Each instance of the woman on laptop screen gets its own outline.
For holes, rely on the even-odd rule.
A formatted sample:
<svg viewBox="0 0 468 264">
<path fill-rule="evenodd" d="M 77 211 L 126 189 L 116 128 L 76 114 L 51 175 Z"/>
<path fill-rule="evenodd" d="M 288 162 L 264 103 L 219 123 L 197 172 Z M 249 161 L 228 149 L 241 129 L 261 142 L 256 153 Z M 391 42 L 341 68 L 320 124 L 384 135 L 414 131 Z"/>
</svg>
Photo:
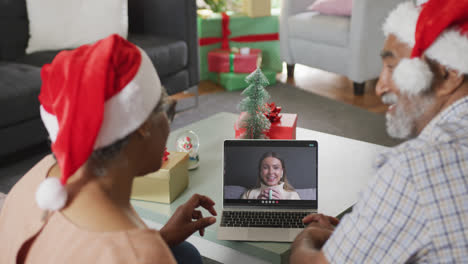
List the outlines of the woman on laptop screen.
<svg viewBox="0 0 468 264">
<path fill-rule="evenodd" d="M 258 179 L 257 184 L 255 187 L 244 192 L 241 197 L 243 199 L 256 199 L 279 200 L 299 200 L 300 198 L 294 187 L 289 184 L 286 175 L 286 170 L 284 161 L 276 152 L 265 152 L 259 160 L 258 169 Z"/>
</svg>

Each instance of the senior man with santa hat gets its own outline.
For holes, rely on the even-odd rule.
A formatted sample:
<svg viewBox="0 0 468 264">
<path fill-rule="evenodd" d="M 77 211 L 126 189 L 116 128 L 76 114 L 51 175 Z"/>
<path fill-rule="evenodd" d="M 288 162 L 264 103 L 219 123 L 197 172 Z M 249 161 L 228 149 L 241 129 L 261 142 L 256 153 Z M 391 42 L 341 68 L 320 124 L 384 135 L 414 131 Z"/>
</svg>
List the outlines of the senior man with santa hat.
<svg viewBox="0 0 468 264">
<path fill-rule="evenodd" d="M 389 107 L 386 116 L 388 133 L 392 136 L 409 140 L 379 155 L 375 163 L 376 175 L 370 182 L 351 212 L 339 222 L 337 218 L 321 215 L 308 215 L 303 221 L 310 224 L 296 239 L 292 247 L 290 263 L 468 263 L 468 59 L 468 0 L 428 0 L 402 3 L 389 15 L 383 27 L 386 40 L 381 53 L 383 68 L 375 91 Z"/>
</svg>

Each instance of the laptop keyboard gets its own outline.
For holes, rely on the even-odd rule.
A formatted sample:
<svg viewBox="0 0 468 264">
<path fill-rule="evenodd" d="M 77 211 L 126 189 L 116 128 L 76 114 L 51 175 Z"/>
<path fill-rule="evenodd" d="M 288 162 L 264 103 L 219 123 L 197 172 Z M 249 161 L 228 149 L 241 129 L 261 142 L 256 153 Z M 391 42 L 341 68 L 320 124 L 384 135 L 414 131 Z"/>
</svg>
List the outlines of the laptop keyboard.
<svg viewBox="0 0 468 264">
<path fill-rule="evenodd" d="M 223 227 L 257 227 L 280 228 L 303 228 L 306 226 L 302 223 L 302 219 L 310 213 L 307 212 L 275 212 L 267 211 L 269 212 L 255 211 L 223 211 L 222 219 L 220 225 Z"/>
</svg>

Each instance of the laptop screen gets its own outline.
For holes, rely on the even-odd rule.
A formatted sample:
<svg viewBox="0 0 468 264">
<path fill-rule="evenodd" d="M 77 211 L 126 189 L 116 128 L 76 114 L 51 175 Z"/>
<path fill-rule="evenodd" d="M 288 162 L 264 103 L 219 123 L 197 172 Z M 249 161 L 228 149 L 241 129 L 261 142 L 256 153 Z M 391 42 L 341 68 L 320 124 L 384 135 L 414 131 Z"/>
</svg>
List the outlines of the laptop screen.
<svg viewBox="0 0 468 264">
<path fill-rule="evenodd" d="M 317 208 L 317 181 L 318 145 L 316 141 L 289 140 L 225 140 L 224 145 L 224 178 L 223 185 L 224 205 L 247 206 L 283 207 L 294 208 Z"/>
</svg>

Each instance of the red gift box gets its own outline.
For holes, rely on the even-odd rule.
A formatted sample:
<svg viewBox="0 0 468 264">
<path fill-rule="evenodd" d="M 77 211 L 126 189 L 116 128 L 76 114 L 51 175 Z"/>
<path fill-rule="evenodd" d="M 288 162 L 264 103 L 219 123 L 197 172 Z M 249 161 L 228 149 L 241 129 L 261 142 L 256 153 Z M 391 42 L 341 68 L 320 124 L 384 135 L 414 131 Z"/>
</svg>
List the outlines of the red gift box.
<svg viewBox="0 0 468 264">
<path fill-rule="evenodd" d="M 209 52 L 207 60 L 208 62 L 208 68 L 210 72 L 221 72 L 250 73 L 256 70 L 258 65 L 260 64 L 261 56 L 261 49 L 250 49 L 250 52 L 247 54 L 242 54 L 239 52 L 233 52 L 229 50 L 216 49 Z"/>
<path fill-rule="evenodd" d="M 272 123 L 269 132 L 266 133 L 266 136 L 270 139 L 296 139 L 297 114 L 282 113 L 281 118 L 278 122 Z M 235 132 L 235 138 L 239 138 L 245 131 L 245 129 L 240 129 L 240 123 L 243 117 L 248 113 L 242 112 L 234 126 Z"/>
</svg>

